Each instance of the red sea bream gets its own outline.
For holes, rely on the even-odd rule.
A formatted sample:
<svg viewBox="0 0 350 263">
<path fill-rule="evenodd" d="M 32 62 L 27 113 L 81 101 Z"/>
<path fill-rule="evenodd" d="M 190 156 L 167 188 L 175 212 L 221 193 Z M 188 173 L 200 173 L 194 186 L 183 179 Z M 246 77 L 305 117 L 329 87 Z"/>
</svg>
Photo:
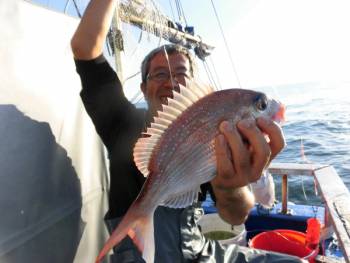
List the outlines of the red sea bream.
<svg viewBox="0 0 350 263">
<path fill-rule="evenodd" d="M 147 130 L 146 137 L 140 138 L 137 142 L 134 149 L 134 160 L 138 168 L 147 178 L 138 196 L 129 209 L 121 222 L 114 231 L 97 258 L 96 262 L 100 261 L 112 247 L 118 244 L 128 234 L 143 254 L 144 259 L 149 263 L 154 262 L 154 245 L 153 214 L 156 208 L 161 205 L 176 208 L 185 207 L 191 204 L 196 200 L 200 185 L 211 180 L 216 175 L 216 161 L 214 149 L 214 139 L 219 133 L 218 126 L 224 119 L 234 124 L 238 121 L 245 118 L 253 118 L 264 116 L 278 121 L 283 118 L 284 108 L 279 102 L 268 98 L 263 93 L 250 90 L 236 89 L 229 89 L 214 92 L 206 86 L 193 83 L 186 87 L 180 87 L 180 93 L 174 92 L 174 98 L 168 98 L 168 105 L 163 105 L 163 110 L 158 115 Z"/>
</svg>

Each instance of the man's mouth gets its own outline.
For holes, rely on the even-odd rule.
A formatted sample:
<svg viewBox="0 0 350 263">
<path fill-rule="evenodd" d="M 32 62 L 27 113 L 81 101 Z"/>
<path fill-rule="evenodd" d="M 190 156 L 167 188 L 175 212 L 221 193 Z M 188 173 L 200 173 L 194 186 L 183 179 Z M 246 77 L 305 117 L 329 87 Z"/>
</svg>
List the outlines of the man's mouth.
<svg viewBox="0 0 350 263">
<path fill-rule="evenodd" d="M 161 104 L 166 105 L 168 105 L 168 98 L 172 98 L 172 96 L 161 96 L 160 98 Z"/>
<path fill-rule="evenodd" d="M 168 97 L 161 97 L 160 96 L 161 104 L 166 105 L 168 105 Z"/>
</svg>

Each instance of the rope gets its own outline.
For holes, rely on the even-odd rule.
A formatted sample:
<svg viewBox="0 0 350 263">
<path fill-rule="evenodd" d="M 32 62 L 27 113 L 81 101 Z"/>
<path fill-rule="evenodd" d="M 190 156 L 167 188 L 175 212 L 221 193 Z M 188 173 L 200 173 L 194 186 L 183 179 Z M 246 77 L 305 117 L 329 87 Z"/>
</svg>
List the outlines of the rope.
<svg viewBox="0 0 350 263">
<path fill-rule="evenodd" d="M 179 6 L 178 0 L 175 0 L 175 2 L 178 14 L 179 20 L 179 21 L 183 20 L 181 18 L 181 10 Z"/>
<path fill-rule="evenodd" d="M 181 9 L 182 15 L 184 21 L 186 26 L 188 26 L 186 18 L 183 7 L 182 8 L 181 0 L 178 0 L 180 9 Z"/>
<path fill-rule="evenodd" d="M 142 95 L 141 96 L 135 103 L 136 105 L 138 103 L 144 98 L 143 95 L 142 91 L 139 91 L 138 95 Z"/>
<path fill-rule="evenodd" d="M 123 80 L 123 86 L 125 82 L 135 77 L 142 72 L 139 71 L 131 75 Z"/>
<path fill-rule="evenodd" d="M 219 17 L 214 4 L 213 0 L 211 0 L 212 5 L 217 21 L 219 25 L 220 30 L 225 44 L 228 53 L 229 59 L 231 64 L 235 75 L 238 83 L 239 87 L 242 88 L 238 75 L 235 65 L 233 61 L 233 59 L 228 45 L 222 26 Z"/>
<path fill-rule="evenodd" d="M 218 90 L 217 86 L 213 77 L 208 66 L 206 61 L 204 59 L 203 62 L 204 68 L 207 74 L 209 80 L 211 84 L 214 88 L 216 90 Z"/>
<path fill-rule="evenodd" d="M 75 0 L 73 0 L 73 3 L 75 7 L 77 13 L 80 19 L 82 16 L 80 12 L 77 4 Z"/>
<path fill-rule="evenodd" d="M 173 1 L 169 0 L 169 3 L 170 7 L 173 20 L 175 21 L 175 14 L 173 9 L 172 2 Z"/>
<path fill-rule="evenodd" d="M 158 15 L 153 19 L 158 20 L 156 23 L 161 24 L 163 24 L 163 21 L 161 17 L 161 13 L 156 3 L 154 2 L 156 1 L 151 0 L 152 6 L 153 4 L 154 9 Z M 165 27 L 164 26 L 164 30 L 162 26 L 161 29 L 159 36 L 158 47 L 161 45 L 162 37 L 163 36 L 165 31 Z"/>
<path fill-rule="evenodd" d="M 216 79 L 218 83 L 219 88 L 221 91 L 222 87 L 219 76 L 218 76 L 215 65 L 213 62 L 213 58 L 212 60 L 211 56 L 209 56 L 209 62 L 210 62 L 214 72 Z"/>
<path fill-rule="evenodd" d="M 66 14 L 68 9 L 68 6 L 70 2 L 70 0 L 67 0 L 64 10 L 65 15 Z"/>
<path fill-rule="evenodd" d="M 143 97 L 142 95 L 139 99 L 139 97 L 142 93 L 142 92 L 140 89 L 136 94 L 135 96 L 134 94 L 134 96 L 131 100 L 132 103 L 135 104 L 139 102 Z"/>
</svg>

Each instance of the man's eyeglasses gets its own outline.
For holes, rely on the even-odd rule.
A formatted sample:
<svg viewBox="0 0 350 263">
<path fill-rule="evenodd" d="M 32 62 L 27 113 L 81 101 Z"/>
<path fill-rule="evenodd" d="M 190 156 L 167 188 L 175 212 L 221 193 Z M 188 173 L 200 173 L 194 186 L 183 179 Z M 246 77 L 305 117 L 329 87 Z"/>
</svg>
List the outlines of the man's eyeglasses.
<svg viewBox="0 0 350 263">
<path fill-rule="evenodd" d="M 159 83 L 163 83 L 167 81 L 172 77 L 172 78 L 177 80 L 178 82 L 182 83 L 187 82 L 185 81 L 191 78 L 191 76 L 187 73 L 189 72 L 176 72 L 172 74 L 171 75 L 169 71 L 160 71 L 152 74 L 148 74 L 147 76 L 147 80 L 152 80 Z"/>
</svg>

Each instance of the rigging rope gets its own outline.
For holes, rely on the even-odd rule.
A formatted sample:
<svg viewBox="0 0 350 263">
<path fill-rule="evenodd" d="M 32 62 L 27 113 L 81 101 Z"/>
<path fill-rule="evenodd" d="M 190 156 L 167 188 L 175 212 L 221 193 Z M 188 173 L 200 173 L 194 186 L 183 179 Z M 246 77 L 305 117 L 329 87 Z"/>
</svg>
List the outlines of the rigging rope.
<svg viewBox="0 0 350 263">
<path fill-rule="evenodd" d="M 229 59 L 233 69 L 235 75 L 237 80 L 237 82 L 240 88 L 242 88 L 238 75 L 235 65 L 233 61 L 233 59 L 228 45 L 222 26 L 219 17 L 214 4 L 213 0 L 211 0 L 212 5 L 217 21 L 219 25 L 220 30 L 228 53 Z"/>
<path fill-rule="evenodd" d="M 182 13 L 182 16 L 186 26 L 188 26 L 186 18 L 183 7 L 182 8 L 181 0 L 176 0 L 179 2 L 179 6 Z"/>
<path fill-rule="evenodd" d="M 203 65 L 206 72 L 209 80 L 212 86 L 213 86 L 215 90 L 218 90 L 218 88 L 212 75 L 208 65 L 207 64 L 207 63 L 204 59 L 203 61 Z"/>
<path fill-rule="evenodd" d="M 209 56 L 209 62 L 210 62 L 214 72 L 214 74 L 218 83 L 218 87 L 221 91 L 222 87 L 219 76 L 218 76 L 215 65 L 213 62 L 213 60 L 211 56 Z"/>
<path fill-rule="evenodd" d="M 134 104 L 138 103 L 143 97 L 142 91 L 140 90 L 132 97 L 130 101 Z M 141 97 L 139 96 L 142 95 Z"/>
<path fill-rule="evenodd" d="M 75 0 L 73 0 L 73 3 L 75 7 L 75 9 L 80 19 L 82 16 L 79 9 L 77 4 Z"/>
<path fill-rule="evenodd" d="M 181 18 L 181 10 L 179 6 L 178 0 L 175 0 L 175 2 L 178 14 L 179 19 L 180 23 L 182 19 Z"/>
<path fill-rule="evenodd" d="M 173 1 L 169 0 L 169 3 L 170 7 L 173 20 L 175 21 L 175 16 L 172 4 L 172 2 Z"/>
<path fill-rule="evenodd" d="M 70 2 L 70 0 L 67 0 L 64 10 L 65 15 L 66 14 L 68 9 L 68 6 Z"/>
</svg>

